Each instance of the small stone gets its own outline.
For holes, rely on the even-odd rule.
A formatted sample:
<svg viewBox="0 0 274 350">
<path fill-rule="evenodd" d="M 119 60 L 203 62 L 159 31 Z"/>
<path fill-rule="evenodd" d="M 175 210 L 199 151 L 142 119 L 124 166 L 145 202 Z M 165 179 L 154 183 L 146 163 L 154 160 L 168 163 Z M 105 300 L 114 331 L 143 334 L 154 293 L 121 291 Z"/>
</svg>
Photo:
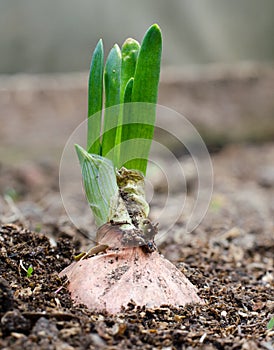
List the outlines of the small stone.
<svg viewBox="0 0 274 350">
<path fill-rule="evenodd" d="M 238 313 L 241 317 L 246 318 L 248 317 L 248 314 L 243 312 L 239 310 Z"/>
<path fill-rule="evenodd" d="M 221 313 L 221 316 L 225 318 L 227 315 L 227 313 L 224 309 Z"/>
<path fill-rule="evenodd" d="M 13 298 L 11 290 L 8 283 L 4 278 L 0 278 L 0 312 L 6 312 L 12 308 L 13 300 Z"/>
<path fill-rule="evenodd" d="M 27 332 L 30 330 L 31 324 L 30 326 L 30 321 L 25 318 L 20 312 L 19 310 L 12 310 L 14 311 L 9 311 L 5 313 L 3 317 L 1 319 L 1 324 L 3 333 L 8 334 L 12 333 L 10 332 L 21 333 Z"/>
<path fill-rule="evenodd" d="M 58 334 L 58 330 L 56 326 L 54 324 L 44 317 L 40 317 L 37 321 L 35 325 L 32 330 L 32 333 L 41 338 L 44 338 L 46 335 L 48 339 L 56 339 Z"/>
<path fill-rule="evenodd" d="M 261 169 L 260 168 L 260 172 L 258 175 L 258 181 L 261 186 L 267 188 L 274 187 L 274 166 L 266 166 Z"/>
</svg>

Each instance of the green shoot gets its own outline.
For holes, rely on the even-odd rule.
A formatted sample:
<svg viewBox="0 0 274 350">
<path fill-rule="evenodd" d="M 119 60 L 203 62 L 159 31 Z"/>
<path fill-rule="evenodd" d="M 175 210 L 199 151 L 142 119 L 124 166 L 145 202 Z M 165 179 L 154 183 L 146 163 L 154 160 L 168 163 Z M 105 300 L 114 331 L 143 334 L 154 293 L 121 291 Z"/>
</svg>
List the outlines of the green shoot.
<svg viewBox="0 0 274 350">
<path fill-rule="evenodd" d="M 134 79 L 136 64 L 140 48 L 140 44 L 135 40 L 131 38 L 128 38 L 124 43 L 122 47 L 122 64 L 121 85 L 121 103 L 126 102 L 124 97 L 127 84 L 133 77 Z"/>
<path fill-rule="evenodd" d="M 22 260 L 19 261 L 19 265 L 26 273 L 26 277 L 29 278 L 32 276 L 34 270 L 31 264 L 27 269 L 24 265 Z"/>
<path fill-rule="evenodd" d="M 274 317 L 272 317 L 268 323 L 267 325 L 267 329 L 270 330 L 273 328 L 274 328 Z"/>
<path fill-rule="evenodd" d="M 104 53 L 102 40 L 99 41 L 94 51 L 91 63 L 88 88 L 88 130 L 87 151 L 76 144 L 76 149 L 82 170 L 83 182 L 87 199 L 95 217 L 96 224 L 100 225 L 106 222 L 109 216 L 113 199 L 117 197 L 118 189 L 115 171 L 123 166 L 127 168 L 139 171 L 145 176 L 149 153 L 154 132 L 162 46 L 162 38 L 159 26 L 155 24 L 148 29 L 140 45 L 136 40 L 130 38 L 125 41 L 121 50 L 116 43 L 111 50 L 104 65 Z M 104 117 L 103 119 L 103 98 L 105 102 Z"/>
<path fill-rule="evenodd" d="M 120 97 L 120 103 L 122 104 L 127 102 L 131 102 L 131 96 L 133 84 L 133 79 L 135 72 L 136 63 L 139 51 L 140 45 L 136 40 L 129 38 L 123 44 L 121 52 L 122 56 L 121 67 L 121 74 Z M 122 166 L 121 161 L 121 143 L 123 124 L 123 108 L 119 112 L 119 116 L 117 124 L 115 139 L 114 159 L 113 160 L 115 165 L 119 168 Z"/>
<path fill-rule="evenodd" d="M 87 149 L 89 153 L 100 155 L 109 158 L 117 168 L 124 166 L 146 173 L 147 162 L 151 143 L 153 137 L 160 70 L 160 66 L 162 46 L 162 38 L 159 26 L 155 24 L 149 28 L 144 37 L 141 45 L 135 40 L 130 38 L 125 41 L 121 51 L 118 45 L 114 45 L 107 58 L 105 67 L 103 67 L 103 45 L 101 40 L 97 43 L 92 59 L 89 79 L 88 106 L 88 134 Z M 108 108 L 129 102 L 138 102 L 143 103 L 127 111 L 123 108 Z M 105 107 L 104 122 L 102 122 L 103 72 L 104 72 Z M 138 144 L 139 154 L 135 155 L 135 159 L 121 163 L 121 158 L 128 160 L 132 158 L 132 150 L 136 148 L 135 140 Z M 128 141 L 127 145 L 121 149 L 120 143 Z M 140 143 L 138 139 L 148 140 L 149 142 Z M 100 129 L 104 130 L 100 141 Z"/>
<path fill-rule="evenodd" d="M 154 127 L 156 112 L 156 108 L 160 70 L 160 66 L 162 46 L 162 40 L 160 28 L 155 24 L 149 28 L 143 39 L 138 57 L 137 62 L 132 91 L 131 102 L 142 102 L 147 104 L 144 104 L 135 106 L 131 113 L 127 113 L 123 120 L 122 142 L 129 140 L 135 140 L 129 143 L 127 148 L 129 155 L 136 146 L 136 141 L 140 150 L 140 156 L 126 163 L 125 166 L 130 169 L 136 169 L 142 171 L 145 175 L 146 171 L 148 158 L 150 147 L 154 132 Z M 132 125 L 130 121 L 131 118 L 140 122 Z M 145 140 L 149 140 L 150 142 L 138 142 L 140 139 Z"/>
<path fill-rule="evenodd" d="M 27 278 L 28 278 L 32 277 L 33 271 L 34 271 L 32 266 L 30 265 L 27 270 Z"/>
<path fill-rule="evenodd" d="M 91 153 L 100 154 L 100 140 L 101 122 L 102 112 L 103 90 L 103 76 L 104 60 L 103 43 L 100 39 L 94 51 L 91 63 L 90 70 L 88 88 L 88 125 L 87 146 L 87 150 Z"/>
<path fill-rule="evenodd" d="M 105 110 L 103 131 L 102 140 L 102 156 L 106 156 L 111 151 L 115 148 L 116 142 L 116 137 L 117 125 L 119 120 L 120 110 L 116 108 L 108 108 L 120 104 L 120 98 L 121 76 L 121 60 L 122 62 L 121 52 L 119 47 L 116 43 L 110 52 L 106 62 L 104 75 L 105 79 Z M 115 154 L 111 160 L 115 163 Z M 113 123 L 115 126 L 113 128 Z M 116 123 L 114 124 L 114 120 Z"/>
</svg>

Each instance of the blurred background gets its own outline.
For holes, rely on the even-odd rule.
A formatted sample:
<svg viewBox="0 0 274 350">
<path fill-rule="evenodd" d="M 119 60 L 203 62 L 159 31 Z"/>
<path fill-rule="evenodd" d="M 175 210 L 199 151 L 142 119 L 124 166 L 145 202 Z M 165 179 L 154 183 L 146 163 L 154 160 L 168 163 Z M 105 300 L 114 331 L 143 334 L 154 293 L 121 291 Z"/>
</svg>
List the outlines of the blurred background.
<svg viewBox="0 0 274 350">
<path fill-rule="evenodd" d="M 38 0 L 10 0 L 0 2 L 0 106 L 1 130 L 0 157 L 6 161 L 23 160 L 26 152 L 30 158 L 40 157 L 42 146 L 46 157 L 60 159 L 61 151 L 67 138 L 74 129 L 86 117 L 86 83 L 92 52 L 99 38 L 103 38 L 106 55 L 116 42 L 121 46 L 126 37 L 133 37 L 140 41 L 148 27 L 156 22 L 160 25 L 163 35 L 163 51 L 161 83 L 158 102 L 183 114 L 194 124 L 212 150 L 217 149 L 228 142 L 243 141 L 258 141 L 272 139 L 274 134 L 273 112 L 274 108 L 273 66 L 274 50 L 273 40 L 274 32 L 274 4 L 272 0 L 231 0 L 178 1 L 152 0 L 148 1 L 98 0 L 80 0 L 76 2 L 71 0 L 46 1 Z M 49 129 L 51 134 L 51 143 L 47 142 Z"/>
<path fill-rule="evenodd" d="M 116 0 L 55 0 L 0 0 L 0 196 L 0 221 L 9 222 L 19 219 L 37 229 L 39 223 L 55 226 L 64 213 L 58 187 L 58 170 L 63 149 L 71 133 L 87 116 L 87 79 L 91 55 L 99 38 L 103 38 L 106 54 L 116 42 L 121 46 L 126 37 L 132 37 L 140 41 L 148 27 L 155 22 L 160 25 L 163 35 L 163 50 L 162 69 L 159 93 L 159 103 L 183 114 L 199 131 L 213 156 L 216 181 L 211 214 L 208 225 L 219 223 L 222 232 L 234 225 L 248 232 L 254 232 L 264 221 L 267 225 L 266 234 L 273 230 L 274 196 L 269 197 L 274 189 L 273 143 L 274 137 L 274 19 L 274 2 L 270 0 L 205 0 L 201 1 L 185 0 L 152 0 L 148 1 Z M 246 206 L 246 199 L 254 194 L 254 186 L 241 193 L 243 183 L 254 184 L 257 196 L 251 204 L 255 206 L 241 216 L 247 220 L 241 223 L 237 210 L 230 212 L 233 208 L 242 208 Z M 197 177 L 192 164 L 188 170 L 187 188 L 195 187 Z M 189 164 L 184 157 L 183 150 L 170 145 L 182 164 Z M 155 186 L 155 191 L 161 193 L 166 190 L 161 179 L 153 179 Z M 261 192 L 261 186 L 267 188 L 266 192 Z M 165 119 L 160 123 L 173 123 Z M 250 224 L 250 212 L 254 220 Z M 205 224 L 202 230 L 209 232 Z M 90 215 L 88 211 L 87 216 L 89 225 Z M 176 188 L 172 189 L 175 198 Z M 176 128 L 180 134 L 180 125 Z"/>
<path fill-rule="evenodd" d="M 121 45 L 125 39 L 130 36 L 140 40 L 146 30 L 152 23 L 157 22 L 162 28 L 164 40 L 163 64 L 180 66 L 213 62 L 222 62 L 229 63 L 241 61 L 249 61 L 272 62 L 274 54 L 273 38 L 274 34 L 274 23 L 273 19 L 274 5 L 273 0 L 211 0 L 199 1 L 184 0 L 180 1 L 172 0 L 129 1 L 119 0 L 80 0 L 76 1 L 70 0 L 45 1 L 41 0 L 1 0 L 0 5 L 0 74 L 12 74 L 21 72 L 32 73 L 81 71 L 88 69 L 91 53 L 99 38 L 103 38 L 107 52 L 115 42 Z"/>
</svg>

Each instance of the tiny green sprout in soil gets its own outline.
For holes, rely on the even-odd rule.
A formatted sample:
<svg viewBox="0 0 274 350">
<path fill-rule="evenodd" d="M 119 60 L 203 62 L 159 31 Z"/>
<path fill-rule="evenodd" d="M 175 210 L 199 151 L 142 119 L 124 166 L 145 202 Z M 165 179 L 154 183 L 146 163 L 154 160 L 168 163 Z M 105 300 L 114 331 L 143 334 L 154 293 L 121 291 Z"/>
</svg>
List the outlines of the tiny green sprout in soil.
<svg viewBox="0 0 274 350">
<path fill-rule="evenodd" d="M 77 303 L 82 303 L 95 310 L 116 313 L 133 301 L 139 305 L 158 306 L 162 304 L 182 305 L 192 302 L 202 302 L 196 293 L 196 289 L 175 266 L 160 255 L 154 242 L 154 238 L 158 230 L 157 224 L 151 222 L 149 218 L 149 206 L 146 200 L 144 185 L 150 148 L 154 133 L 162 48 L 162 35 L 158 25 L 154 24 L 147 30 L 141 43 L 131 38 L 126 39 L 121 49 L 115 44 L 104 61 L 103 41 L 100 39 L 94 51 L 91 62 L 88 84 L 88 127 L 86 149 L 79 145 L 75 146 L 81 168 L 86 197 L 98 227 L 96 239 L 97 245 L 88 251 L 77 256 L 74 263 L 61 272 L 61 276 L 66 275 L 69 282 L 68 286 L 73 300 Z"/>
<path fill-rule="evenodd" d="M 4 197 L 8 196 L 9 197 L 14 201 L 16 201 L 18 199 L 19 195 L 18 193 L 14 188 L 10 187 L 11 188 L 8 188 L 5 190 Z"/>
<path fill-rule="evenodd" d="M 267 329 L 270 330 L 273 328 L 274 328 L 274 317 L 272 317 L 268 323 L 267 325 Z"/>
<path fill-rule="evenodd" d="M 33 267 L 30 265 L 27 270 L 27 276 L 29 279 L 32 275 L 33 273 Z"/>
<path fill-rule="evenodd" d="M 26 275 L 27 278 L 33 277 L 32 276 L 34 270 L 32 266 L 33 265 L 29 265 L 29 266 L 27 269 L 24 265 L 22 260 L 20 260 L 19 265 L 21 269 L 25 271 Z"/>
</svg>

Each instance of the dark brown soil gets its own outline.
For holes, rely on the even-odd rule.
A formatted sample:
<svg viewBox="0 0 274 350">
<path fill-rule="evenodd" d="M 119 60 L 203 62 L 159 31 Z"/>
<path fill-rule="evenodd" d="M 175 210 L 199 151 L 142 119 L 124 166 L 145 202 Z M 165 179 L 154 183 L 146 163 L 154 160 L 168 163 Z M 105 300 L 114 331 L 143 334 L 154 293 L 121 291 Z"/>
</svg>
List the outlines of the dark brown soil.
<svg viewBox="0 0 274 350">
<path fill-rule="evenodd" d="M 57 195 L 55 183 L 57 171 L 47 175 L 45 167 L 35 165 L 30 173 L 22 170 L 18 179 L 19 169 L 1 167 L 0 190 L 14 200 L 6 203 L 3 196 L 0 203 L 2 225 L 0 229 L 0 349 L 157 349 L 251 349 L 273 349 L 274 330 L 267 330 L 267 324 L 274 312 L 274 281 L 273 274 L 274 230 L 273 219 L 274 207 L 273 203 L 274 185 L 273 164 L 274 144 L 258 146 L 231 146 L 213 157 L 215 176 L 215 190 L 212 203 L 207 216 L 199 228 L 182 240 L 179 234 L 167 237 L 160 247 L 161 252 L 168 258 L 173 261 L 199 290 L 199 295 L 205 300 L 205 305 L 192 305 L 176 308 L 165 305 L 157 309 L 137 309 L 132 303 L 125 312 L 115 316 L 94 313 L 81 306 L 73 306 L 64 281 L 58 277 L 58 273 L 71 262 L 74 254 L 80 251 L 80 245 L 88 242 L 70 223 L 60 223 L 59 210 L 52 205 Z M 35 171 L 36 184 L 28 177 Z M 31 265 L 34 269 L 30 277 L 26 271 Z M 10 187 L 16 190 L 14 197 Z M 180 222 L 177 226 L 177 234 L 180 230 Z M 42 201 L 39 195 L 48 198 Z M 41 194 L 40 185 L 44 188 Z"/>
</svg>

